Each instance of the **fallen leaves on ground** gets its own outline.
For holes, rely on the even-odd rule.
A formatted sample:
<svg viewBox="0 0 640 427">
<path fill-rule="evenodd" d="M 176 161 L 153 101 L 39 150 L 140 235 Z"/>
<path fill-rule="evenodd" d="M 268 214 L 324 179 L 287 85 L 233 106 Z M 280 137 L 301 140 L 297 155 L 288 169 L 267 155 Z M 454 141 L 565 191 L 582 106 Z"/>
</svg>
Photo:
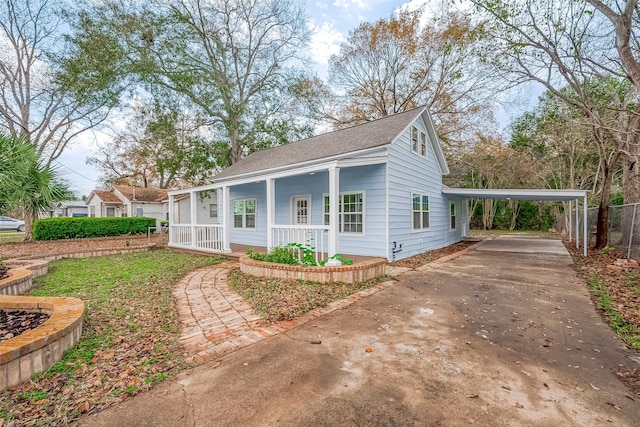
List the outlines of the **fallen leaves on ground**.
<svg viewBox="0 0 640 427">
<path fill-rule="evenodd" d="M 601 250 L 589 248 L 588 255 L 585 259 L 582 255 L 582 248 L 576 250 L 575 245 L 564 241 L 566 247 L 573 257 L 579 273 L 590 285 L 591 297 L 603 318 L 618 334 L 623 341 L 631 348 L 640 349 L 640 268 L 636 267 L 620 268 L 618 259 L 624 257 L 611 248 L 601 249 Z M 635 394 L 640 396 L 640 369 L 617 372 L 619 378 L 632 389 Z"/>
<path fill-rule="evenodd" d="M 369 288 L 378 284 L 383 280 L 390 280 L 385 276 L 356 284 L 336 283 L 323 284 L 306 281 L 292 280 L 258 277 L 245 274 L 234 268 L 229 274 L 230 283 L 235 290 L 252 305 L 259 314 L 269 321 L 281 321 L 290 320 L 301 316 L 313 309 L 319 307 L 323 307 L 335 300 L 346 297 L 361 290 Z"/>
<path fill-rule="evenodd" d="M 80 293 L 87 296 L 81 341 L 46 372 L 19 386 L 0 392 L 0 419 L 11 420 L 17 425 L 67 425 L 83 415 L 98 413 L 108 407 L 131 397 L 187 367 L 183 348 L 179 345 L 179 324 L 172 294 L 173 282 L 189 272 L 214 262 L 212 258 L 180 254 L 167 250 L 157 251 L 80 260 L 65 260 L 54 263 L 51 273 L 37 280 L 48 280 L 54 289 L 59 288 L 55 274 L 70 269 L 61 267 L 76 262 L 88 262 L 74 268 L 95 277 L 101 273 L 89 273 L 95 265 L 103 263 L 111 267 L 102 273 L 107 277 L 117 270 L 127 276 L 127 280 L 108 278 L 75 288 L 73 297 Z M 43 292 L 49 288 L 49 283 L 41 283 L 36 290 Z M 88 291 L 102 289 L 93 294 Z"/>
</svg>

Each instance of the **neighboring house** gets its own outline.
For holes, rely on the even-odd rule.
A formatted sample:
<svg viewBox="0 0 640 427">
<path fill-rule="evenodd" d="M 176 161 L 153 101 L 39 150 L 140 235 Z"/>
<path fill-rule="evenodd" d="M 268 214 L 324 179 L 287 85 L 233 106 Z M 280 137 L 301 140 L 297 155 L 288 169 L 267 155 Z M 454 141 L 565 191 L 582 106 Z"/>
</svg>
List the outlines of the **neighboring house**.
<svg viewBox="0 0 640 427">
<path fill-rule="evenodd" d="M 169 192 L 170 246 L 216 252 L 227 252 L 248 247 L 273 247 L 293 242 L 308 244 L 316 248 L 320 258 L 336 254 L 384 257 L 389 260 L 400 259 L 458 242 L 468 234 L 468 197 L 530 198 L 529 190 L 508 190 L 507 194 L 480 193 L 469 194 L 462 189 L 452 189 L 442 186 L 442 176 L 450 172 L 427 109 L 422 107 L 356 126 L 253 153 L 215 176 L 213 185 Z M 558 196 L 563 200 L 573 200 L 586 195 L 584 191 L 535 190 L 544 192 L 539 199 Z M 216 191 L 215 219 L 213 215 L 212 191 Z M 204 222 L 201 213 L 209 209 L 211 215 Z M 203 202 L 203 193 L 210 199 Z"/>
<path fill-rule="evenodd" d="M 66 217 L 84 217 L 88 216 L 88 208 L 84 201 L 78 200 L 80 201 L 72 201 L 52 202 L 50 209 L 46 211 L 39 214 L 39 218 Z"/>
<path fill-rule="evenodd" d="M 128 216 L 123 207 L 123 201 L 110 190 L 93 190 L 89 195 L 85 201 L 88 208 L 88 217 L 105 217 Z"/>
<path fill-rule="evenodd" d="M 52 217 L 84 217 L 88 216 L 88 208 L 83 201 L 79 200 L 80 201 L 71 201 L 55 202 L 53 205 L 53 210 Z"/>
<path fill-rule="evenodd" d="M 168 209 L 167 190 L 163 189 L 138 187 L 121 185 L 115 185 L 109 190 L 93 190 L 90 194 L 85 202 L 88 208 L 88 216 L 93 217 L 114 217 L 143 216 L 153 218 L 159 221 L 167 218 Z"/>
</svg>

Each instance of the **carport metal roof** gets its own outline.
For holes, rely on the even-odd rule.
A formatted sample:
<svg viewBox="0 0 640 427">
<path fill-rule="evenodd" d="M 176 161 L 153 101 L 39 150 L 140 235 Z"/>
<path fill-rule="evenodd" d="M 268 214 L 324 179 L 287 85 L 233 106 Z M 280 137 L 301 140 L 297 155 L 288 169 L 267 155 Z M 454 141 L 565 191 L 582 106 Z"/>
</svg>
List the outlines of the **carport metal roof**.
<svg viewBox="0 0 640 427">
<path fill-rule="evenodd" d="M 547 189 L 482 189 L 460 188 L 454 188 L 443 186 L 442 191 L 443 194 L 463 198 L 473 198 L 496 199 L 560 201 L 570 201 L 569 208 L 571 212 L 571 202 L 575 200 L 575 232 L 576 248 L 579 248 L 579 238 L 578 201 L 581 198 L 583 205 L 583 255 L 587 257 L 587 242 L 588 238 L 587 219 L 587 196 L 588 190 L 565 189 L 561 190 Z M 569 241 L 571 241 L 571 215 L 569 215 Z"/>
<path fill-rule="evenodd" d="M 519 200 L 534 200 L 557 201 L 572 201 L 578 199 L 582 199 L 587 196 L 588 190 L 580 190 L 570 189 L 566 190 L 540 189 L 480 189 L 443 187 L 442 191 L 444 194 L 466 198 L 506 199 Z"/>
</svg>

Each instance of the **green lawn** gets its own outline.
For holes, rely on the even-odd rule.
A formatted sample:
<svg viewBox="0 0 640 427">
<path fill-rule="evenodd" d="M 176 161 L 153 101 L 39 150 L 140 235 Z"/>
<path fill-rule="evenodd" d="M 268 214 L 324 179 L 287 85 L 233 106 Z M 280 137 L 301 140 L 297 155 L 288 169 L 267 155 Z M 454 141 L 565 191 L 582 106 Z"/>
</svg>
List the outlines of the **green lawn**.
<svg viewBox="0 0 640 427">
<path fill-rule="evenodd" d="M 0 418 L 25 421 L 37 415 L 42 425 L 66 423 L 78 417 L 81 413 L 102 408 L 138 392 L 184 368 L 183 353 L 179 343 L 179 326 L 172 291 L 173 284 L 188 273 L 202 267 L 217 263 L 221 259 L 175 252 L 166 249 L 145 252 L 80 259 L 66 259 L 49 263 L 49 274 L 35 279 L 37 286 L 30 294 L 36 296 L 70 296 L 82 299 L 86 303 L 81 341 L 72 349 L 66 352 L 62 360 L 32 382 L 20 387 L 17 391 L 0 392 Z"/>
<path fill-rule="evenodd" d="M 22 242 L 24 239 L 24 232 L 9 231 L 3 230 L 1 231 L 0 232 L 0 244 L 7 243 L 11 243 Z"/>
</svg>

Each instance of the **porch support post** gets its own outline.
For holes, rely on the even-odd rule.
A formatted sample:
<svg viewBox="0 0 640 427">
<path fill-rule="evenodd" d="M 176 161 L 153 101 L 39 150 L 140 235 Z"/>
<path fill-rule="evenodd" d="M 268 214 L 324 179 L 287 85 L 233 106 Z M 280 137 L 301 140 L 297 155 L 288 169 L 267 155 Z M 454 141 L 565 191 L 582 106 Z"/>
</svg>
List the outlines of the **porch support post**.
<svg viewBox="0 0 640 427">
<path fill-rule="evenodd" d="M 227 253 L 231 252 L 229 235 L 229 231 L 231 226 L 231 214 L 232 208 L 230 205 L 230 200 L 229 187 L 225 185 L 222 189 L 222 226 L 223 252 Z"/>
<path fill-rule="evenodd" d="M 338 224 L 339 220 L 339 168 L 335 166 L 331 166 L 329 169 L 329 215 L 330 219 L 329 223 L 328 244 L 328 256 L 331 257 L 338 253 L 339 249 L 338 245 L 339 233 L 339 228 Z"/>
<path fill-rule="evenodd" d="M 169 235 L 169 244 L 174 244 L 173 228 L 174 222 L 174 196 L 169 194 L 168 199 L 168 223 L 169 229 L 168 227 Z"/>
<path fill-rule="evenodd" d="M 568 200 L 568 213 L 566 216 L 568 220 L 568 240 L 570 244 L 572 240 L 572 202 Z"/>
<path fill-rule="evenodd" d="M 196 228 L 197 218 L 197 205 L 196 192 L 191 190 L 190 195 L 190 214 L 191 236 L 192 234 L 191 245 L 193 247 L 197 247 L 197 232 Z"/>
<path fill-rule="evenodd" d="M 583 199 L 583 231 L 584 235 L 583 244 L 583 256 L 586 257 L 587 255 L 587 243 L 589 239 L 588 235 L 587 216 L 587 198 L 586 193 Z"/>
<path fill-rule="evenodd" d="M 576 199 L 575 202 L 575 231 L 576 245 L 576 249 L 579 249 L 579 220 L 578 199 Z"/>
<path fill-rule="evenodd" d="M 267 252 L 273 247 L 273 223 L 275 216 L 275 180 L 272 178 L 266 178 L 266 188 L 267 216 L 266 214 L 267 222 Z"/>
</svg>

